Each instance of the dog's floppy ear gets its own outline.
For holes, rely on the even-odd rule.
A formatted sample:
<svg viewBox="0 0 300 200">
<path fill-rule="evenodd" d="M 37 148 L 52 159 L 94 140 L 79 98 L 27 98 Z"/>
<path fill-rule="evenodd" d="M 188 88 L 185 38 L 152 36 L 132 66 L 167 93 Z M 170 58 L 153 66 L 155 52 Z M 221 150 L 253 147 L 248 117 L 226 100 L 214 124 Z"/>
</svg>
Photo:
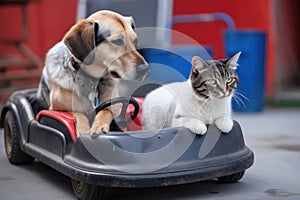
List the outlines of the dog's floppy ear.
<svg viewBox="0 0 300 200">
<path fill-rule="evenodd" d="M 63 40 L 65 44 L 69 49 L 74 56 L 86 64 L 92 64 L 94 60 L 95 54 L 91 51 L 94 49 L 95 45 L 95 28 L 97 32 L 98 30 L 98 24 L 88 20 L 82 19 L 69 30 L 66 34 Z"/>
</svg>

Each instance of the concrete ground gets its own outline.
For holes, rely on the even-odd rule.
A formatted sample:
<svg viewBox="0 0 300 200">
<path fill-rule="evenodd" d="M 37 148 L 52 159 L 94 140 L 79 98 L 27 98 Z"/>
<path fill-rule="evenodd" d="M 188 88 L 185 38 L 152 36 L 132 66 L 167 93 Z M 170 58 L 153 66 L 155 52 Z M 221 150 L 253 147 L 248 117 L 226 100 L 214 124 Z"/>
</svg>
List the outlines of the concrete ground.
<svg viewBox="0 0 300 200">
<path fill-rule="evenodd" d="M 255 163 L 246 173 L 243 179 L 239 182 L 235 184 L 221 184 L 211 181 L 207 181 L 198 183 L 169 187 L 145 189 L 112 189 L 111 200 L 138 200 L 142 199 L 146 200 L 161 199 L 159 200 L 180 199 L 192 200 L 201 199 L 231 200 L 280 199 L 300 199 L 300 109 L 268 109 L 262 113 L 248 114 L 235 114 L 234 119 L 238 120 L 242 126 L 246 143 L 255 152 Z M 45 200 L 62 199 L 67 200 L 75 199 L 72 192 L 69 178 L 38 162 L 31 165 L 19 166 L 12 166 L 6 159 L 3 142 L 3 132 L 1 129 L 0 134 L 0 200 L 8 200 L 12 199 L 17 200 L 38 200 L 42 199 Z"/>
</svg>

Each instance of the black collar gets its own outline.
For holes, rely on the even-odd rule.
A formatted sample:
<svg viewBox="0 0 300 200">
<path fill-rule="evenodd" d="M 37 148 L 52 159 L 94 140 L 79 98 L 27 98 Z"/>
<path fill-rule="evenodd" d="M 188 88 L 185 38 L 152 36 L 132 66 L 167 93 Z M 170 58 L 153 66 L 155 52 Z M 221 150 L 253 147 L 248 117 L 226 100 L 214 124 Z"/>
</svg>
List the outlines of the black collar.
<svg viewBox="0 0 300 200">
<path fill-rule="evenodd" d="M 79 63 L 75 61 L 74 57 L 71 57 L 71 63 L 74 69 L 78 71 L 79 71 L 80 68 L 80 64 Z"/>
<path fill-rule="evenodd" d="M 80 65 L 79 63 L 75 61 L 74 57 L 71 57 L 71 63 L 73 67 L 77 72 L 78 73 L 80 71 L 80 74 L 84 76 L 86 78 L 90 80 L 94 83 L 98 83 L 99 82 L 101 78 L 97 78 L 85 72 L 85 70 L 80 70 L 81 66 Z"/>
</svg>

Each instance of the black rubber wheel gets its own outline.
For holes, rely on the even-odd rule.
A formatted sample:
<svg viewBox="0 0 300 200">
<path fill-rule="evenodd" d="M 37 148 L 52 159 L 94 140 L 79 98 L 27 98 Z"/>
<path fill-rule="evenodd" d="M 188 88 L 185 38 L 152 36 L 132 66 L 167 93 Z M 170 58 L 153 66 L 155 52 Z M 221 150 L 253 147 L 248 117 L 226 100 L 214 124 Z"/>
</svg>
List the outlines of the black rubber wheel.
<svg viewBox="0 0 300 200">
<path fill-rule="evenodd" d="M 17 125 L 16 120 L 14 116 L 11 111 L 8 111 L 5 116 L 4 127 L 4 139 L 6 154 L 9 161 L 13 164 L 28 164 L 33 162 L 34 158 L 30 156 L 21 150 L 21 149 L 18 136 L 19 129 Z"/>
<path fill-rule="evenodd" d="M 73 179 L 71 180 L 72 184 L 73 191 L 76 197 L 80 200 L 106 200 L 109 198 L 110 194 L 111 188 L 95 185 L 88 184 L 80 181 L 74 180 Z"/>
<path fill-rule="evenodd" d="M 242 171 L 234 174 L 221 177 L 218 177 L 218 181 L 221 183 L 235 183 L 239 181 L 243 176 L 245 172 L 246 171 Z"/>
</svg>

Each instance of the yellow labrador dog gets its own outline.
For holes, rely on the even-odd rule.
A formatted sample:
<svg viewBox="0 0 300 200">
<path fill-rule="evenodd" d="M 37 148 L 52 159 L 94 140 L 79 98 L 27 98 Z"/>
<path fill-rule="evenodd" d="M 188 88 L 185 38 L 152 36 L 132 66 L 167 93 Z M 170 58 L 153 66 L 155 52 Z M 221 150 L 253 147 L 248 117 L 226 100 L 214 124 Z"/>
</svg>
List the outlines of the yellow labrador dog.
<svg viewBox="0 0 300 200">
<path fill-rule="evenodd" d="M 95 106 L 119 95 L 114 88 L 119 80 L 143 80 L 149 68 L 145 60 L 137 51 L 137 36 L 133 19 L 130 17 L 125 17 L 117 13 L 105 10 L 96 12 L 86 19 L 82 19 L 69 30 L 64 37 L 63 40 L 50 49 L 46 56 L 46 60 L 38 90 L 38 99 L 41 106 L 52 110 L 56 110 L 72 112 L 76 119 L 77 135 L 89 133 L 92 134 L 100 134 L 109 131 L 110 124 L 114 115 L 118 115 L 119 109 L 115 110 L 110 108 L 100 111 L 90 124 L 88 119 L 91 111 Z"/>
</svg>

